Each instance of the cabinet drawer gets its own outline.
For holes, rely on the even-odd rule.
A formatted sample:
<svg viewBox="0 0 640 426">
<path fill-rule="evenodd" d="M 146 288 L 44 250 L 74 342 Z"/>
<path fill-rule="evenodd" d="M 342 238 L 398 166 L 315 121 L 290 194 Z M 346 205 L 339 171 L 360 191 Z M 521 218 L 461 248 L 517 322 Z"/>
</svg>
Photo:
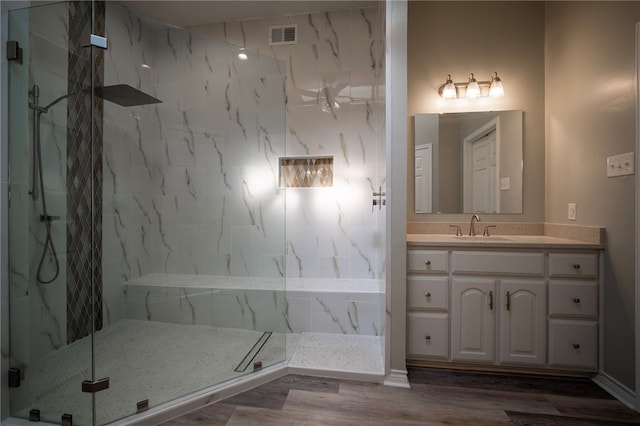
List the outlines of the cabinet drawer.
<svg viewBox="0 0 640 426">
<path fill-rule="evenodd" d="M 549 288 L 549 315 L 554 316 L 563 316 L 593 318 L 597 318 L 598 312 L 598 287 L 596 282 L 589 282 L 569 281 L 563 282 L 551 281 Z"/>
<path fill-rule="evenodd" d="M 437 272 L 444 273 L 448 272 L 448 251 L 421 250 L 410 250 L 407 252 L 408 272 L 419 273 Z"/>
<path fill-rule="evenodd" d="M 574 254 L 568 253 L 549 253 L 549 275 L 552 277 L 576 277 L 593 278 L 597 277 L 598 271 L 598 259 L 597 254 L 593 253 Z"/>
<path fill-rule="evenodd" d="M 498 252 L 453 251 L 452 254 L 452 273 L 469 273 L 519 275 L 526 276 L 542 276 L 544 273 L 544 253 L 520 253 Z"/>
<path fill-rule="evenodd" d="M 549 364 L 553 367 L 570 367 L 593 370 L 597 369 L 597 322 L 586 321 L 550 320 L 549 331 Z"/>
<path fill-rule="evenodd" d="M 409 313 L 407 316 L 407 352 L 408 356 L 425 356 L 441 358 L 448 358 L 449 337 L 448 314 L 418 313 Z"/>
<path fill-rule="evenodd" d="M 409 276 L 407 280 L 407 305 L 408 309 L 436 309 L 447 310 L 449 302 L 448 280 L 447 278 L 420 276 Z"/>
</svg>

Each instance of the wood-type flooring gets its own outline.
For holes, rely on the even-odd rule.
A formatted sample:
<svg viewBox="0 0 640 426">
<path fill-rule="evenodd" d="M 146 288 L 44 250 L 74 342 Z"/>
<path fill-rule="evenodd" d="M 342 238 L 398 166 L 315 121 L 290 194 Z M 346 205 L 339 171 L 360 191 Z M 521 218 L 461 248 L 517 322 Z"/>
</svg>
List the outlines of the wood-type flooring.
<svg viewBox="0 0 640 426">
<path fill-rule="evenodd" d="M 612 397 L 589 379 L 477 373 L 430 369 L 411 368 L 409 372 L 410 389 L 345 380 L 289 375 L 233 397 L 166 422 L 164 426 L 197 425 L 258 425 L 262 426 L 315 425 L 464 425 L 601 426 L 640 424 L 640 415 Z"/>
</svg>

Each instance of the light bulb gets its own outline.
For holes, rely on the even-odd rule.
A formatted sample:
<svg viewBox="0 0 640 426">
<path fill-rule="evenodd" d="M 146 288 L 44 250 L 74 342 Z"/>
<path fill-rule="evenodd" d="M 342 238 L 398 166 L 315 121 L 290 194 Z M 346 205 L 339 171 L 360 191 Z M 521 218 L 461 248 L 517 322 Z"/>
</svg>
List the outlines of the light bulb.
<svg viewBox="0 0 640 426">
<path fill-rule="evenodd" d="M 497 72 L 495 72 L 491 80 L 491 84 L 489 92 L 489 96 L 492 97 L 502 97 L 504 96 L 504 92 L 503 85 L 501 79 L 497 76 Z"/>
<path fill-rule="evenodd" d="M 466 94 L 466 98 L 476 98 L 480 96 L 480 88 L 478 84 L 476 79 L 474 78 L 473 73 L 471 73 L 469 78 L 469 82 L 467 88 Z"/>
<path fill-rule="evenodd" d="M 447 80 L 445 84 L 443 89 L 442 96 L 445 99 L 455 99 L 457 96 L 455 85 L 451 79 L 450 75 L 448 75 Z"/>
</svg>

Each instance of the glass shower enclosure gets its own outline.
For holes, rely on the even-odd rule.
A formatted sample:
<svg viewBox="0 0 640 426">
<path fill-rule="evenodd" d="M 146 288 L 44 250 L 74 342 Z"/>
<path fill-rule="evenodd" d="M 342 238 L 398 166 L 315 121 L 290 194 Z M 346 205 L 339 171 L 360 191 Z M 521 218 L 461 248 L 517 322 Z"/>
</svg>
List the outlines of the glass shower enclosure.
<svg viewBox="0 0 640 426">
<path fill-rule="evenodd" d="M 9 61 L 9 200 L 9 272 L 11 416 L 20 418 L 78 425 L 106 424 L 285 360 L 286 317 L 285 288 L 285 193 L 278 185 L 278 158 L 285 156 L 285 68 L 279 60 L 216 39 L 161 24 L 134 13 L 118 2 L 65 2 L 12 10 L 9 14 L 9 40 L 17 42 L 21 58 Z M 237 57 L 242 49 L 247 59 Z"/>
</svg>

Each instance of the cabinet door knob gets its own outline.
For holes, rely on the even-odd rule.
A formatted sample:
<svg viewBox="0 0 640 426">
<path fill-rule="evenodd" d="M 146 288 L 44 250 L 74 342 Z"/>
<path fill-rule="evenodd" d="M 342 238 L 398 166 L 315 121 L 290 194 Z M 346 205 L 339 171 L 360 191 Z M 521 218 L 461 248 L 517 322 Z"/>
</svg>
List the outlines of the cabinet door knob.
<svg viewBox="0 0 640 426">
<path fill-rule="evenodd" d="M 581 299 L 579 298 L 573 298 L 573 302 L 577 304 L 578 303 L 580 303 Z"/>
<path fill-rule="evenodd" d="M 431 265 L 431 261 L 430 260 L 426 260 L 425 263 L 426 266 L 430 266 Z"/>
<path fill-rule="evenodd" d="M 574 349 L 578 349 L 580 348 L 580 344 L 573 343 L 575 344 L 572 345 Z"/>
<path fill-rule="evenodd" d="M 430 335 L 426 335 L 425 338 L 425 340 L 429 341 L 430 339 L 431 341 L 431 336 Z"/>
<path fill-rule="evenodd" d="M 426 292 L 425 295 L 425 297 L 430 298 L 431 298 L 431 294 L 430 292 Z"/>
<path fill-rule="evenodd" d="M 573 264 L 573 268 L 576 270 L 580 269 L 581 267 L 581 265 L 579 264 Z"/>
</svg>

